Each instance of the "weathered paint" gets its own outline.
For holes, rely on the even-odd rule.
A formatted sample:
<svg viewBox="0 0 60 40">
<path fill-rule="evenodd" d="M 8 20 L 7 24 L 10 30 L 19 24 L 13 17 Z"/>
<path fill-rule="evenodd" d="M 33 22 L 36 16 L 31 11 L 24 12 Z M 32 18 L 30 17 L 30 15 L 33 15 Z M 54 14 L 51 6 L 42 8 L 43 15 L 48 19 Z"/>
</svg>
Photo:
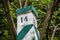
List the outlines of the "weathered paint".
<svg viewBox="0 0 60 40">
<path fill-rule="evenodd" d="M 32 24 L 28 25 L 24 26 L 24 27 L 19 33 L 17 37 L 17 40 L 29 40 L 27 39 L 32 40 L 35 36 L 35 40 L 40 40 L 39 34 L 37 28 Z"/>
<path fill-rule="evenodd" d="M 16 13 L 20 15 L 20 14 L 24 14 L 24 13 L 29 11 L 33 12 L 35 16 L 38 16 L 38 14 L 33 6 L 31 6 L 33 5 L 22 8 L 16 10 Z"/>
</svg>

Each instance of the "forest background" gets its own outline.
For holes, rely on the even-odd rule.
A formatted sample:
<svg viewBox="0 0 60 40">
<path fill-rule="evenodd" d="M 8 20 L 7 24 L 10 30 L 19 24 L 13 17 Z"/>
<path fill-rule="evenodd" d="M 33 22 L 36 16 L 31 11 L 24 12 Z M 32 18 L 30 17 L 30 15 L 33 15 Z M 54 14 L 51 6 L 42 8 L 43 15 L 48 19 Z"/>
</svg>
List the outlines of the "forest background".
<svg viewBox="0 0 60 40">
<path fill-rule="evenodd" d="M 17 21 L 17 16 L 16 11 L 17 9 L 31 5 L 33 5 L 38 13 L 37 21 L 38 23 L 38 29 L 40 33 L 40 39 L 43 40 L 60 40 L 60 0 L 0 0 L 0 40 L 16 40 L 16 35 Z"/>
</svg>

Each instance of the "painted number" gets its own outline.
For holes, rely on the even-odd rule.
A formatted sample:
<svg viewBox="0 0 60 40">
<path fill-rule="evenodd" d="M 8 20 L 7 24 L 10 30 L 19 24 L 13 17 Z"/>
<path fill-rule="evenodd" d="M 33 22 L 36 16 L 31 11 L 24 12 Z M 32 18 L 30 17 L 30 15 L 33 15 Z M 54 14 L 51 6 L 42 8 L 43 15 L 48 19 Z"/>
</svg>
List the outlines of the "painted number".
<svg viewBox="0 0 60 40">
<path fill-rule="evenodd" d="M 25 18 L 21 17 L 21 24 L 24 20 L 25 21 L 27 22 L 28 20 L 27 16 L 23 17 Z"/>
</svg>

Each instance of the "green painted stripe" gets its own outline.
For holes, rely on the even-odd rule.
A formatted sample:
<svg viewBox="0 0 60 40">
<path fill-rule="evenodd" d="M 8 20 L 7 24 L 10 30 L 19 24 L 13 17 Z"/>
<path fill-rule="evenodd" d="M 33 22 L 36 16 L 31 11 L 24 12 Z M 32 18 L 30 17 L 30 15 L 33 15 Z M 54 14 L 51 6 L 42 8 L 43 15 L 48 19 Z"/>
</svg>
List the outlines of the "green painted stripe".
<svg viewBox="0 0 60 40">
<path fill-rule="evenodd" d="M 38 14 L 34 7 L 32 6 L 34 5 L 32 5 L 22 8 L 17 9 L 16 12 L 18 14 L 22 14 L 29 11 L 33 12 L 36 17 L 38 16 Z"/>
<path fill-rule="evenodd" d="M 37 28 L 35 26 L 34 24 L 34 26 L 36 33 L 38 40 L 40 40 L 40 39 Z"/>
<path fill-rule="evenodd" d="M 34 25 L 32 24 L 28 25 L 26 25 L 19 33 L 17 36 L 17 40 L 22 40 L 24 37 L 32 27 Z"/>
</svg>

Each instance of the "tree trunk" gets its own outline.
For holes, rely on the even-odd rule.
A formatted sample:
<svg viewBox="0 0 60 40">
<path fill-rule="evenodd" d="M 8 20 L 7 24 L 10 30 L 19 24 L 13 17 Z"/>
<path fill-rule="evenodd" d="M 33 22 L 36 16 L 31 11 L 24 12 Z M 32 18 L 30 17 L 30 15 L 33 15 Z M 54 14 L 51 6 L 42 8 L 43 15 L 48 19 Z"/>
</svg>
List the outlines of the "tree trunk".
<svg viewBox="0 0 60 40">
<path fill-rule="evenodd" d="M 12 37 L 13 39 L 11 40 L 16 40 L 16 30 L 15 26 L 12 15 L 11 14 L 9 6 L 9 0 L 3 0 L 3 5 L 5 9 L 5 13 L 6 13 L 8 19 L 9 25 L 11 31 Z"/>
<path fill-rule="evenodd" d="M 60 23 L 56 25 L 55 26 L 55 27 L 52 34 L 51 40 L 53 40 L 56 30 L 58 26 L 59 25 L 60 25 Z"/>
<path fill-rule="evenodd" d="M 28 0 L 26 0 L 24 6 L 25 8 L 27 6 L 28 2 Z"/>
<path fill-rule="evenodd" d="M 40 31 L 41 39 L 42 40 L 43 40 L 44 34 L 46 32 L 46 28 L 51 16 L 56 5 L 57 1 L 58 0 L 53 0 L 51 4 L 52 5 L 47 6 L 49 7 L 47 11 L 47 14 L 44 21 L 42 25 L 42 30 Z"/>
<path fill-rule="evenodd" d="M 18 0 L 20 7 L 21 8 L 22 8 L 22 4 L 21 0 Z"/>
</svg>

